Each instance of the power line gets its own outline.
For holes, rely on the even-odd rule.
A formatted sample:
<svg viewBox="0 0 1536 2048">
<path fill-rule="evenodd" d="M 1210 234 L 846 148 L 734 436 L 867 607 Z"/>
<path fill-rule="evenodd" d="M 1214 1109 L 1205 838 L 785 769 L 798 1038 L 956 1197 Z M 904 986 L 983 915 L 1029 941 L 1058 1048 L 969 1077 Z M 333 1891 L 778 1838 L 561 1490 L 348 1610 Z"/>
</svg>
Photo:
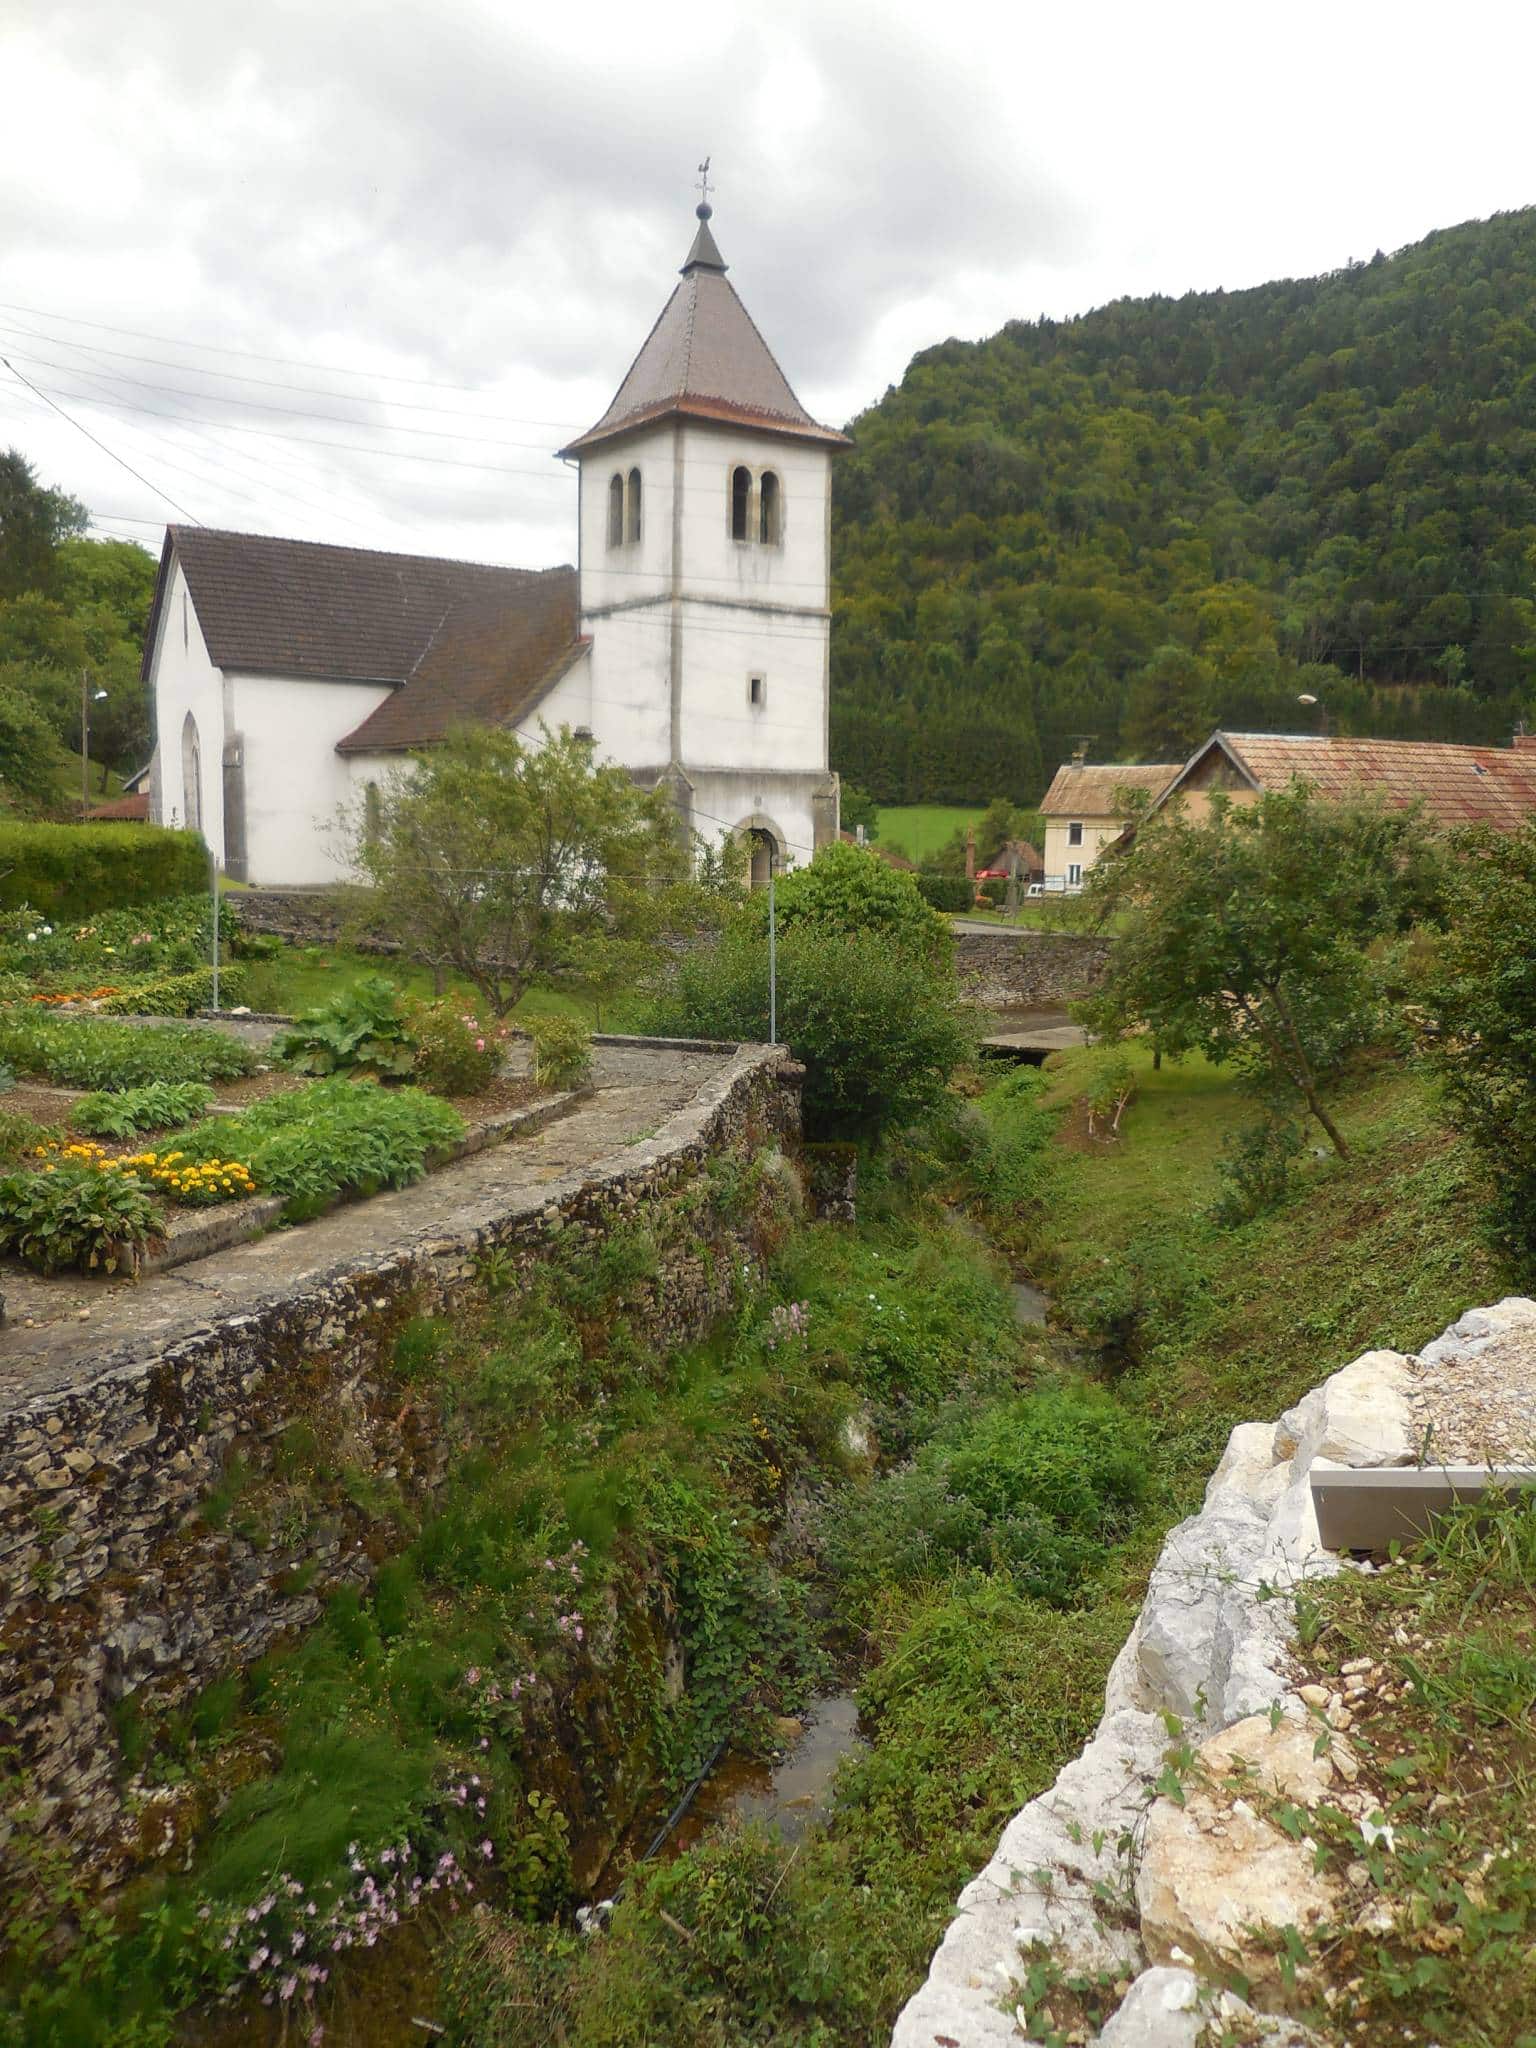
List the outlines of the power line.
<svg viewBox="0 0 1536 2048">
<path fill-rule="evenodd" d="M 45 392 L 41 391 L 5 357 L 0 356 L 0 362 L 29 389 L 70 425 L 74 427 L 111 459 L 178 511 L 195 525 L 202 525 L 201 521 L 170 494 L 157 486 L 109 447 L 81 423 L 74 419 Z"/>
</svg>

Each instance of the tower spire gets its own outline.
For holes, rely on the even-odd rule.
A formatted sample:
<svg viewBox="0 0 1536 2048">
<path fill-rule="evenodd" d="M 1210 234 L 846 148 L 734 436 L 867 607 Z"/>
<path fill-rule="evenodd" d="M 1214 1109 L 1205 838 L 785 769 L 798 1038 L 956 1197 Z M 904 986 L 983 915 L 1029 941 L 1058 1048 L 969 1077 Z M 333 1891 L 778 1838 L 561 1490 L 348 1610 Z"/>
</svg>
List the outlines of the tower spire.
<svg viewBox="0 0 1536 2048">
<path fill-rule="evenodd" d="M 686 278 L 698 270 L 713 271 L 723 276 L 728 267 L 721 256 L 709 225 L 713 210 L 709 202 L 711 158 L 707 155 L 697 168 L 700 199 L 695 211 L 699 226 L 680 274 Z"/>
</svg>

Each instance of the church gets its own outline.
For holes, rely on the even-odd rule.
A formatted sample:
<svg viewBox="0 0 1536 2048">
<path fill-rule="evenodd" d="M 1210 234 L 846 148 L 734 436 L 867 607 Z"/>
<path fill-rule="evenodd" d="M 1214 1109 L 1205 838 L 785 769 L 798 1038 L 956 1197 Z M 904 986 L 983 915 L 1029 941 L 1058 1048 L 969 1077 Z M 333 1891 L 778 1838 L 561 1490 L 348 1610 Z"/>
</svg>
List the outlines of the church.
<svg viewBox="0 0 1536 2048">
<path fill-rule="evenodd" d="M 541 728 L 589 734 L 597 757 L 624 766 L 643 786 L 665 786 L 687 827 L 711 841 L 730 831 L 750 839 L 754 877 L 804 862 L 839 833 L 839 795 L 828 752 L 831 463 L 847 437 L 809 417 L 732 286 L 704 204 L 681 277 L 602 418 L 559 453 L 578 470 L 578 564 L 537 572 L 175 525 L 167 529 L 143 659 L 156 719 L 151 811 L 158 823 L 202 831 L 227 875 L 256 884 L 302 886 L 336 882 L 346 871 L 336 820 L 418 751 L 462 723 L 497 724 L 537 744 Z"/>
</svg>

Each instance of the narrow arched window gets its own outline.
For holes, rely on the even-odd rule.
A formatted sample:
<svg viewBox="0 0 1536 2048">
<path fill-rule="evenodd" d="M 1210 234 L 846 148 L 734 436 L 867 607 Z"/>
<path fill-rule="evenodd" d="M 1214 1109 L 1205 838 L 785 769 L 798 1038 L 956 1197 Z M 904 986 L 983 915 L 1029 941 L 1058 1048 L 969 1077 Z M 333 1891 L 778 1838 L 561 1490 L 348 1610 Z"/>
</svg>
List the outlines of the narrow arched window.
<svg viewBox="0 0 1536 2048">
<path fill-rule="evenodd" d="M 778 545 L 781 539 L 782 505 L 780 482 L 775 472 L 765 471 L 761 477 L 759 487 L 759 539 L 762 544 Z"/>
<path fill-rule="evenodd" d="M 629 472 L 627 487 L 625 539 L 632 543 L 640 542 L 642 529 L 642 482 L 640 469 L 636 467 Z"/>
<path fill-rule="evenodd" d="M 194 716 L 189 711 L 185 716 L 182 735 L 183 797 L 184 818 L 187 829 L 199 832 L 202 828 L 202 790 L 199 734 Z"/>
<path fill-rule="evenodd" d="M 733 539 L 743 541 L 749 540 L 749 516 L 751 493 L 751 473 L 745 466 L 738 466 L 733 470 L 731 484 L 731 533 Z"/>
<path fill-rule="evenodd" d="M 621 474 L 615 472 L 610 481 L 608 495 L 608 546 L 615 547 L 621 545 L 624 538 L 624 480 Z"/>
<path fill-rule="evenodd" d="M 364 811 L 364 830 L 366 843 L 370 848 L 378 846 L 382 833 L 383 815 L 382 796 L 377 782 L 370 780 L 365 786 Z"/>
</svg>

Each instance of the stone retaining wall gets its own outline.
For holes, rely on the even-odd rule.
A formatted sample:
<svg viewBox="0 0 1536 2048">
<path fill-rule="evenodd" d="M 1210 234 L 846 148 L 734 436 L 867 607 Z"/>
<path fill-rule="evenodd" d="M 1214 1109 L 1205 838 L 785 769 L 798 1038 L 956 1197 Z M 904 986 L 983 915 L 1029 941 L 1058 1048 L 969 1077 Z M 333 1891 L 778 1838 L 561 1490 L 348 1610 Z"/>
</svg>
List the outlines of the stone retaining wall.
<svg viewBox="0 0 1536 2048">
<path fill-rule="evenodd" d="M 1273 1424 L 1240 1424 L 1208 1485 L 1202 1510 L 1169 1533 L 1139 1617 L 1107 1680 L 1104 1718 L 1083 1753 L 1009 1823 L 987 1868 L 965 1890 L 926 1981 L 897 2018 L 892 2048 L 1012 2048 L 1024 2037 L 1013 2016 L 1033 1946 L 1066 1972 L 1129 1979 L 1129 1992 L 1088 2048 L 1197 2048 L 1217 2038 L 1287 2047 L 1316 2039 L 1287 2015 L 1279 1945 L 1258 1930 L 1293 1925 L 1305 1936 L 1339 1909 L 1315 1871 L 1312 1854 L 1239 1799 L 1208 1790 L 1240 1755 L 1258 1776 L 1304 1806 L 1324 1799 L 1350 1812 L 1355 1761 L 1343 1736 L 1318 1744 L 1318 1687 L 1298 1688 L 1292 1667 L 1296 1588 L 1342 1565 L 1320 1546 L 1309 1481 L 1314 1464 L 1371 1467 L 1414 1464 L 1420 1440 L 1410 1367 L 1457 1365 L 1510 1338 L 1536 1346 L 1536 1302 L 1517 1298 L 1468 1313 L 1414 1361 L 1389 1351 L 1366 1352 Z M 1154 1794 L 1172 1738 L 1168 1715 L 1203 1767 L 1180 1802 Z M 1220 1986 L 1237 1978 L 1248 1982 L 1251 2006 Z M 1328 1701 L 1332 1728 L 1349 1725 Z"/>
<path fill-rule="evenodd" d="M 1089 994 L 1103 976 L 1114 945 L 1113 939 L 1090 935 L 1002 929 L 995 934 L 966 930 L 955 935 L 957 973 L 968 996 L 988 1009 L 1054 1005 Z"/>
<path fill-rule="evenodd" d="M 325 1593 L 366 1579 L 398 1540 L 397 1512 L 429 1497 L 449 1462 L 430 1402 L 417 1402 L 393 1366 L 396 1337 L 415 1316 L 463 1314 L 484 1298 L 490 1254 L 497 1288 L 515 1287 L 556 1249 L 597 1243 L 617 1224 L 644 1218 L 660 1248 L 660 1271 L 635 1284 L 623 1307 L 641 1342 L 670 1345 L 699 1335 L 729 1306 L 740 1261 L 757 1257 L 776 1202 L 769 1183 L 739 1215 L 689 1201 L 712 1161 L 798 1140 L 800 1070 L 779 1047 L 739 1049 L 656 1134 L 512 1204 L 504 1216 L 321 1271 L 305 1270 L 297 1252 L 294 1281 L 236 1313 L 212 1307 L 206 1325 L 172 1342 L 123 1342 L 59 1387 L 0 1415 L 0 1719 L 4 1719 L 0 1791 L 27 1799 L 43 1826 L 108 1876 L 140 1851 L 118 1797 L 123 1718 L 161 1712 L 315 1620 Z"/>
</svg>

